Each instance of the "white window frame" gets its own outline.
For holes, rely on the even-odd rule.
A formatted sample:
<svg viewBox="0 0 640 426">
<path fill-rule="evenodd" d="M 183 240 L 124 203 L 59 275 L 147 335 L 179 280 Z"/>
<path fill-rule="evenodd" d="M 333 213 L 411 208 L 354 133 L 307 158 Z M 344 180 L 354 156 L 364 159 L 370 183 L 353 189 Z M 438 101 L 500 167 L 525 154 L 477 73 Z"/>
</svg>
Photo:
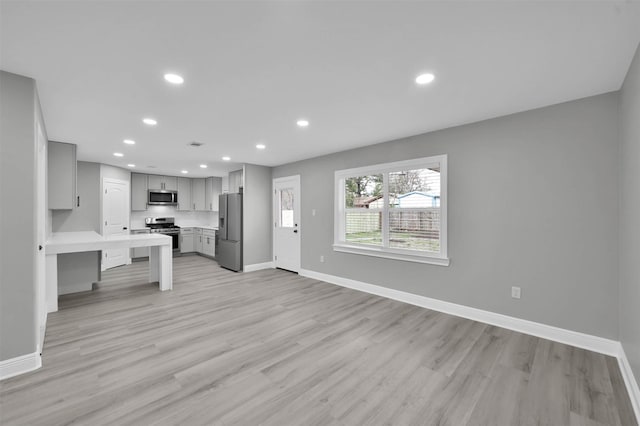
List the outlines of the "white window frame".
<svg viewBox="0 0 640 426">
<path fill-rule="evenodd" d="M 447 179 L 447 155 L 439 155 L 422 158 L 367 166 L 335 171 L 334 210 L 334 251 L 406 261 L 446 266 L 451 262 L 448 257 L 447 206 L 448 202 Z M 428 168 L 438 164 L 440 168 L 440 253 L 433 253 L 414 250 L 386 247 L 379 247 L 349 242 L 345 240 L 346 222 L 345 189 L 345 180 L 350 177 L 367 175 L 384 174 L 405 170 L 411 170 Z M 384 204 L 382 209 L 383 221 L 383 241 L 388 241 L 388 226 L 389 208 L 388 179 L 384 177 L 383 182 Z"/>
</svg>

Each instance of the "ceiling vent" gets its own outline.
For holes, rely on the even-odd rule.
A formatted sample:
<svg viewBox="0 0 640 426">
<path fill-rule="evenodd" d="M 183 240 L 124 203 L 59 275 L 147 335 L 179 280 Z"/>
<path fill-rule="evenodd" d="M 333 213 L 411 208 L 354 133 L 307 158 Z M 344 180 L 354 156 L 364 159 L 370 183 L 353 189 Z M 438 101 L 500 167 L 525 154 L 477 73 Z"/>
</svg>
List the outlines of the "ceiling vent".
<svg viewBox="0 0 640 426">
<path fill-rule="evenodd" d="M 195 141 L 193 141 L 188 144 L 188 145 L 192 147 L 199 147 L 205 144 Z"/>
</svg>

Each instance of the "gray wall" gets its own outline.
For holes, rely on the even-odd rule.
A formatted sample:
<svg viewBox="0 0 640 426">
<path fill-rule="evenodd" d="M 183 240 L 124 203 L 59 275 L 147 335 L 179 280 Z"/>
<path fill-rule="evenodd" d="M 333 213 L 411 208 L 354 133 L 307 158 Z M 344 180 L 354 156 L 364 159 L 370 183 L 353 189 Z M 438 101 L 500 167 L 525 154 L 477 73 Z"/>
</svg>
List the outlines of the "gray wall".
<svg viewBox="0 0 640 426">
<path fill-rule="evenodd" d="M 620 187 L 620 306 L 619 313 L 620 339 L 637 380 L 640 380 L 640 219 L 640 47 L 636 53 L 623 85 L 620 98 L 620 134 L 621 138 Z"/>
<path fill-rule="evenodd" d="M 100 205 L 101 201 L 100 182 L 100 164 L 96 163 L 77 161 L 77 193 L 80 198 L 80 206 L 76 207 L 72 210 L 53 210 L 53 232 L 90 231 L 101 232 L 100 221 Z"/>
<path fill-rule="evenodd" d="M 617 340 L 618 274 L 618 198 L 617 183 L 618 151 L 617 92 L 553 106 L 276 167 L 272 177 L 301 174 L 301 242 L 302 268 L 379 285 L 407 292 Z M 451 265 L 446 267 L 391 260 L 332 251 L 334 202 L 334 170 L 448 153 L 449 181 L 449 253 Z M 511 286 L 522 287 L 522 298 L 517 300 L 510 297 Z M 325 255 L 325 264 L 319 261 L 320 255 Z M 318 210 L 315 217 L 310 214 L 312 209 Z"/>
<path fill-rule="evenodd" d="M 36 199 L 36 139 L 35 130 L 36 110 L 35 106 L 36 96 L 35 80 L 9 73 L 0 70 L 0 223 L 2 223 L 0 241 L 0 361 L 35 352 L 36 348 L 36 288 L 35 251 L 37 246 L 36 225 L 36 209 L 40 207 L 44 208 L 44 199 L 40 205 Z"/>
<path fill-rule="evenodd" d="M 272 184 L 272 168 L 247 164 L 244 167 L 243 223 L 243 260 L 244 266 L 272 261 L 272 200 L 271 196 Z"/>
<path fill-rule="evenodd" d="M 130 184 L 131 178 L 131 174 L 130 170 L 125 169 L 109 165 L 104 164 L 100 164 L 101 168 L 101 179 L 108 178 L 117 179 L 129 182 Z"/>
<path fill-rule="evenodd" d="M 80 197 L 80 207 L 77 207 L 72 210 L 53 210 L 53 232 L 90 231 L 101 233 L 102 209 L 102 183 L 104 178 L 112 178 L 126 181 L 130 183 L 131 171 L 108 165 L 97 163 L 77 161 L 77 190 Z"/>
</svg>

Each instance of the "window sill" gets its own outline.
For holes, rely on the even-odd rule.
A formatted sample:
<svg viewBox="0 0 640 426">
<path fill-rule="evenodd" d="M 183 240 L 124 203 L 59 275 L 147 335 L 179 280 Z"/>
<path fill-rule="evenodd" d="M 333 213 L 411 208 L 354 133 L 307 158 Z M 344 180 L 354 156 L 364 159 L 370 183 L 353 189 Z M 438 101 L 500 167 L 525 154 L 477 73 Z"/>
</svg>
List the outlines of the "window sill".
<svg viewBox="0 0 640 426">
<path fill-rule="evenodd" d="M 371 248 L 342 244 L 333 244 L 333 251 L 355 254 L 371 256 L 404 261 L 429 264 L 444 266 L 449 266 L 450 262 L 450 258 L 443 258 L 433 257 L 414 255 L 384 251 L 381 249 Z"/>
</svg>

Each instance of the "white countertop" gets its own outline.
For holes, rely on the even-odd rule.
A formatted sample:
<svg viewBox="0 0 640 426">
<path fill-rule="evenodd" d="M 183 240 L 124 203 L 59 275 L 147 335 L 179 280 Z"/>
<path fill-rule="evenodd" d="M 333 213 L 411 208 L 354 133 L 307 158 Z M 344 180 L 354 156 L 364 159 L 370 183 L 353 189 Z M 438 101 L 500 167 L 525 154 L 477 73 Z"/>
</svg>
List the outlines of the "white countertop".
<svg viewBox="0 0 640 426">
<path fill-rule="evenodd" d="M 103 250 L 115 248 L 127 248 L 172 245 L 172 237 L 160 234 L 141 234 L 127 235 L 103 236 L 93 231 L 86 231 L 84 232 L 61 232 L 51 234 L 46 243 L 46 254 L 53 254 Z"/>
<path fill-rule="evenodd" d="M 203 225 L 180 225 L 181 228 L 197 228 L 211 230 L 218 230 L 218 227 Z"/>
</svg>

